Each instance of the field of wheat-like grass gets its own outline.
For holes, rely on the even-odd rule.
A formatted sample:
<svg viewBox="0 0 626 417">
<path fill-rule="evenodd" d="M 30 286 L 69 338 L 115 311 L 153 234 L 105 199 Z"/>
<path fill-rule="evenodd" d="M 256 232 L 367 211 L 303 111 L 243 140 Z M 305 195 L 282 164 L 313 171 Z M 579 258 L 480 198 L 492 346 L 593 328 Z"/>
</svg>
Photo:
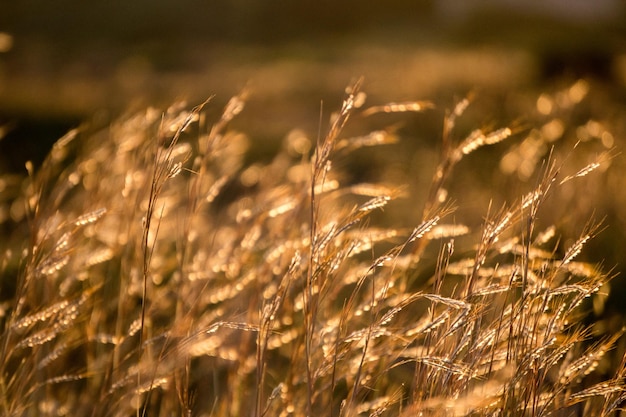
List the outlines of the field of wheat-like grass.
<svg viewBox="0 0 626 417">
<path fill-rule="evenodd" d="M 2 176 L 2 219 L 20 239 L 7 240 L 0 258 L 2 302 L 0 326 L 0 414 L 6 416 L 485 416 L 617 416 L 626 396 L 626 366 L 616 348 L 623 331 L 600 332 L 590 319 L 606 297 L 612 268 L 580 261 L 579 255 L 605 225 L 589 211 L 586 225 L 572 225 L 579 237 L 561 242 L 562 224 L 545 224 L 543 211 L 552 194 L 604 169 L 615 155 L 609 142 L 594 159 L 577 166 L 576 146 L 559 153 L 553 125 L 533 130 L 524 126 L 477 129 L 461 135 L 456 127 L 472 100 L 462 98 L 444 115 L 440 153 L 429 185 L 417 199 L 412 188 L 383 181 L 348 181 L 341 164 L 363 148 L 392 146 L 398 139 L 391 127 L 346 137 L 343 129 L 354 119 L 427 111 L 435 105 L 426 101 L 368 104 L 359 81 L 347 89 L 345 100 L 316 140 L 295 131 L 271 161 L 251 160 L 247 149 L 253 137 L 230 128 L 230 122 L 245 109 L 246 93 L 232 98 L 215 121 L 206 116 L 212 101 L 194 108 L 176 104 L 165 111 L 149 109 L 120 118 L 105 129 L 77 128 L 58 140 L 43 163 L 23 179 Z M 506 205 L 491 205 L 480 228 L 465 224 L 447 185 L 461 173 L 459 163 L 484 147 L 516 140 L 499 164 L 503 170 L 530 178 L 534 186 Z M 415 225 L 395 224 L 384 212 L 400 200 L 426 202 L 413 208 Z M 587 85 L 580 82 L 568 90 L 570 101 L 582 100 Z M 536 102 L 547 112 L 564 103 L 545 95 Z"/>
</svg>

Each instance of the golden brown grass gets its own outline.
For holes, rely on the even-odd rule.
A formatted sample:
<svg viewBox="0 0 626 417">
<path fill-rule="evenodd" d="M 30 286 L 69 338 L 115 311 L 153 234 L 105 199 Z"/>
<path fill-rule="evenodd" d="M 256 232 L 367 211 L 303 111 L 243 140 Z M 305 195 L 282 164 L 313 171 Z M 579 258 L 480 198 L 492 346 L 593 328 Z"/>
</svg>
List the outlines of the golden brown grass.
<svg viewBox="0 0 626 417">
<path fill-rule="evenodd" d="M 12 218 L 28 217 L 28 238 L 20 250 L 7 250 L 1 261 L 4 280 L 15 280 L 14 293 L 4 299 L 0 354 L 0 414 L 8 416 L 62 415 L 121 416 L 193 415 L 326 416 L 616 415 L 624 400 L 626 365 L 617 362 L 609 374 L 597 370 L 623 333 L 600 335 L 581 322 L 588 298 L 594 298 L 612 276 L 600 267 L 578 261 L 577 256 L 602 225 L 590 221 L 571 245 L 561 251 L 555 226 L 539 227 L 538 217 L 549 194 L 601 166 L 607 154 L 570 175 L 562 174 L 562 163 L 554 156 L 514 159 L 522 147 L 512 147 L 503 163 L 505 169 L 539 172 L 534 189 L 503 208 L 489 210 L 479 234 L 454 219 L 446 188 L 457 163 L 474 150 L 508 139 L 517 129 L 476 130 L 460 139 L 454 127 L 471 101 L 463 99 L 445 116 L 441 157 L 415 227 L 378 227 L 372 214 L 407 196 L 405 186 L 373 183 L 346 184 L 336 164 L 359 148 L 395 143 L 391 129 L 345 138 L 341 133 L 351 117 L 368 117 L 377 113 L 420 111 L 433 107 L 429 102 L 392 103 L 363 109 L 365 97 L 358 82 L 349 88 L 341 109 L 333 116 L 327 133 L 314 143 L 302 135 L 292 135 L 272 162 L 244 164 L 248 139 L 228 125 L 245 107 L 245 94 L 232 98 L 217 121 L 209 123 L 202 106 L 189 110 L 179 104 L 163 112 L 151 109 L 120 119 L 102 132 L 76 129 L 57 142 L 43 165 L 10 200 Z"/>
</svg>

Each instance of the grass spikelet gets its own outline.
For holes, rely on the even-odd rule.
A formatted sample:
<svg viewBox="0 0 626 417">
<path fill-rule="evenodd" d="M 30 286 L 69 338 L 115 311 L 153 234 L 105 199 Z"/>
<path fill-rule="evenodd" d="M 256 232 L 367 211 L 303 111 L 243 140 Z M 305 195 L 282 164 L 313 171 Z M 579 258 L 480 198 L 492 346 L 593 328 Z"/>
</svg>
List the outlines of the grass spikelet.
<svg viewBox="0 0 626 417">
<path fill-rule="evenodd" d="M 473 132 L 463 141 L 459 145 L 456 152 L 466 155 L 485 145 L 490 145 L 498 143 L 506 139 L 511 136 L 512 130 L 507 127 L 486 134 L 481 130 L 476 130 Z M 455 159 L 461 159 L 460 155 L 455 157 Z"/>
<path fill-rule="evenodd" d="M 106 214 L 106 208 L 100 208 L 88 213 L 84 214 L 78 217 L 74 222 L 74 226 L 84 226 L 92 223 L 96 221 Z"/>
<path fill-rule="evenodd" d="M 623 393 L 626 385 L 623 381 L 611 381 L 609 382 L 605 382 L 599 383 L 586 389 L 573 394 L 570 397 L 570 404 L 575 404 L 584 400 L 591 397 L 601 396 L 606 397 L 611 394 L 619 393 Z"/>
<path fill-rule="evenodd" d="M 585 226 L 583 233 L 573 245 L 568 248 L 564 256 L 562 261 L 562 265 L 566 265 L 574 259 L 582 250 L 584 245 L 588 241 L 599 231 L 600 225 L 590 223 Z"/>
<path fill-rule="evenodd" d="M 373 198 L 359 207 L 358 210 L 362 212 L 367 212 L 384 207 L 389 202 L 391 198 L 388 196 L 378 196 Z"/>
<path fill-rule="evenodd" d="M 560 183 L 561 185 L 575 178 L 577 178 L 582 177 L 587 175 L 595 170 L 600 167 L 600 163 L 596 162 L 593 162 L 580 170 L 575 174 L 567 177 L 563 179 Z"/>
<path fill-rule="evenodd" d="M 621 331 L 612 336 L 607 340 L 590 346 L 585 353 L 575 360 L 560 372 L 560 378 L 559 382 L 565 386 L 575 379 L 581 379 L 592 372 L 598 365 L 602 357 L 607 353 L 609 349 L 613 348 L 616 342 L 622 335 L 624 331 Z"/>
<path fill-rule="evenodd" d="M 408 239 L 409 243 L 421 238 L 433 228 L 440 220 L 440 216 L 435 216 L 435 217 L 424 222 L 419 226 L 413 230 Z"/>
<path fill-rule="evenodd" d="M 341 150 L 352 151 L 360 148 L 384 145 L 396 144 L 399 140 L 398 136 L 386 131 L 375 131 L 366 135 L 352 138 L 342 139 L 337 142 L 336 149 Z"/>
<path fill-rule="evenodd" d="M 435 107 L 434 103 L 427 101 L 410 101 L 412 102 L 393 103 L 389 103 L 384 105 L 378 106 L 373 106 L 363 111 L 362 116 L 369 116 L 378 113 L 391 113 L 414 112 L 421 112 L 425 110 L 434 108 Z"/>
<path fill-rule="evenodd" d="M 440 239 L 447 238 L 456 237 L 468 234 L 470 232 L 470 228 L 467 226 L 459 224 L 445 224 L 433 226 L 427 233 L 427 234 L 430 239 Z"/>
</svg>

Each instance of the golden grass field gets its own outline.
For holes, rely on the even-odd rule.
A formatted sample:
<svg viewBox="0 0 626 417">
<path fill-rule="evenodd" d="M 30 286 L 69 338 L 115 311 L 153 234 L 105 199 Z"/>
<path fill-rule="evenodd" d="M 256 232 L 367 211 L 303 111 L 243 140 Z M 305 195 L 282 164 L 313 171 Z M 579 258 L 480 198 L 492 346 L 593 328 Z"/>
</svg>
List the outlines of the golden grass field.
<svg viewBox="0 0 626 417">
<path fill-rule="evenodd" d="M 619 51 L 608 53 L 606 66 L 586 73 L 566 56 L 563 73 L 549 75 L 545 55 L 505 34 L 503 43 L 475 44 L 432 40 L 418 45 L 405 27 L 405 42 L 390 42 L 391 32 L 355 41 L 350 34 L 320 36 L 317 44 L 299 38 L 288 42 L 209 41 L 191 36 L 165 45 L 137 41 L 131 54 L 122 41 L 78 40 L 20 34 L 26 23 L 0 38 L 0 257 L 0 416 L 619 416 L 626 399 L 626 343 L 623 306 L 626 205 L 624 157 L 626 61 Z M 572 55 L 588 58 L 586 46 Z M 338 18 L 352 12 L 340 6 Z"/>
</svg>

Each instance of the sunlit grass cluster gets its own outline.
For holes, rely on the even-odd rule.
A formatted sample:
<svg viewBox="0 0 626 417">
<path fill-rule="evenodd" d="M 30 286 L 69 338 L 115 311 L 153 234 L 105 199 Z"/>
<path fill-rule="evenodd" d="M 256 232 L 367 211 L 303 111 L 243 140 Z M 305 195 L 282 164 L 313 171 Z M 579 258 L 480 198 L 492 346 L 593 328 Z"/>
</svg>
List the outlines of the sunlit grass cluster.
<svg viewBox="0 0 626 417">
<path fill-rule="evenodd" d="M 441 157 L 433 173 L 430 188 L 420 190 L 423 206 L 415 207 L 416 225 L 380 226 L 381 212 L 401 199 L 416 199 L 404 184 L 346 182 L 339 166 L 361 148 L 391 146 L 398 140 L 390 128 L 347 137 L 342 132 L 352 118 L 368 118 L 381 113 L 421 112 L 434 106 L 429 101 L 367 105 L 356 82 L 318 140 L 294 132 L 271 162 L 248 162 L 249 137 L 228 127 L 245 107 L 245 94 L 231 98 L 218 120 L 210 121 L 205 112 L 212 102 L 191 109 L 179 104 L 164 111 L 150 109 L 119 119 L 105 130 L 75 129 L 58 141 L 41 167 L 22 183 L 5 176 L 4 221 L 22 224 L 24 240 L 7 246 L 1 258 L 3 296 L 0 359 L 0 414 L 7 416 L 166 416 L 183 415 L 206 416 L 601 416 L 616 415 L 626 397 L 626 364 L 606 357 L 623 333 L 601 334 L 583 320 L 591 311 L 589 300 L 602 300 L 612 273 L 577 258 L 603 225 L 592 220 L 576 229 L 580 236 L 564 247 L 559 239 L 560 226 L 539 223 L 545 201 L 560 187 L 569 186 L 609 161 L 612 154 L 601 154 L 592 162 L 563 173 L 563 161 L 554 156 L 549 127 L 516 141 L 500 162 L 503 170 L 534 179 L 534 187 L 506 206 L 490 208 L 480 230 L 474 230 L 454 214 L 456 204 L 447 191 L 461 160 L 483 147 L 509 140 L 523 128 L 476 129 L 466 136 L 457 134 L 457 122 L 472 103 L 461 99 L 442 119 Z M 539 109 L 559 105 L 545 96 Z"/>
</svg>

